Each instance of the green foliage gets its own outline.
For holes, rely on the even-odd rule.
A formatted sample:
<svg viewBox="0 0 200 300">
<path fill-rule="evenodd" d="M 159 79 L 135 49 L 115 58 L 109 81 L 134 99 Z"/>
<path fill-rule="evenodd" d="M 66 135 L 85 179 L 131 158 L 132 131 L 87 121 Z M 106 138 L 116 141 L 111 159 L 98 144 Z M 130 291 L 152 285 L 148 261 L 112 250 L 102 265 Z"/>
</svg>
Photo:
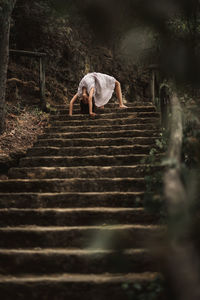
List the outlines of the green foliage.
<svg viewBox="0 0 200 300">
<path fill-rule="evenodd" d="M 183 183 L 188 194 L 188 211 L 192 217 L 194 214 L 195 210 L 200 208 L 199 201 L 199 197 L 200 191 L 198 183 L 200 180 L 200 135 L 199 122 L 197 118 L 191 114 L 189 118 L 185 117 L 185 125 L 183 135 L 182 158 L 182 166 L 180 171 L 180 175 Z M 158 148 L 153 147 L 150 151 L 149 156 L 145 162 L 155 167 L 152 172 L 153 167 L 149 167 L 149 175 L 145 176 L 146 187 L 146 191 L 144 197 L 144 205 L 146 209 L 153 213 L 160 216 L 162 221 L 166 220 L 167 215 L 165 202 L 163 192 L 163 173 L 166 167 L 175 168 L 177 165 L 177 161 L 172 159 L 165 158 L 158 162 L 156 160 L 155 155 L 160 151 L 166 151 L 168 142 L 168 132 L 164 132 L 162 137 L 156 141 L 156 145 Z"/>
<path fill-rule="evenodd" d="M 126 283 L 122 284 L 122 288 L 124 291 L 128 296 L 129 300 L 160 300 L 164 292 L 164 281 L 162 277 L 158 276 L 158 277 L 148 284 L 141 283 L 137 282 L 133 284 L 131 283 Z"/>
<path fill-rule="evenodd" d="M 167 147 L 168 139 L 168 132 L 164 131 L 163 133 L 160 133 L 161 138 L 156 140 L 156 147 L 154 147 L 150 150 L 149 155 L 142 163 L 148 164 L 147 173 L 145 177 L 146 188 L 144 196 L 144 207 L 151 213 L 155 214 L 160 217 L 160 220 L 165 220 L 166 216 L 166 207 L 163 195 L 163 170 L 164 172 L 163 163 L 163 159 L 158 159 L 158 155 L 166 151 Z"/>
<path fill-rule="evenodd" d="M 162 172 L 161 172 L 156 171 L 153 175 L 154 176 L 146 176 L 145 179 L 146 185 L 146 189 L 144 197 L 144 206 L 149 212 L 157 215 L 161 218 L 163 218 L 166 216 L 164 199 L 163 198 L 163 181 L 162 183 L 163 176 Z"/>
<path fill-rule="evenodd" d="M 192 168 L 199 168 L 200 160 L 200 156 L 199 152 L 200 148 L 200 132 L 199 121 L 197 117 L 193 116 L 191 117 L 185 121 L 184 133 L 183 138 L 182 157 L 183 162 L 185 163 L 187 167 Z"/>
<path fill-rule="evenodd" d="M 0 16 L 2 16 L 2 13 L 5 13 L 5 11 L 13 12 L 12 11 L 15 4 L 16 0 L 0 0 Z"/>
<path fill-rule="evenodd" d="M 177 34 L 175 35 L 180 35 L 184 36 L 184 35 L 189 33 L 189 29 L 187 20 L 181 16 L 179 18 L 177 15 L 177 17 L 170 20 L 169 21 L 169 25 L 173 33 Z"/>
<path fill-rule="evenodd" d="M 51 106 L 49 102 L 48 104 L 47 102 L 46 107 L 49 112 L 51 111 L 52 112 L 57 112 L 57 109 L 56 108 Z"/>
<path fill-rule="evenodd" d="M 33 110 L 34 115 L 39 116 L 43 115 L 44 113 L 45 112 L 41 111 L 39 107 L 35 107 Z"/>
<path fill-rule="evenodd" d="M 200 207 L 199 201 L 200 189 L 199 183 L 200 181 L 200 122 L 199 118 L 192 114 L 190 114 L 185 116 L 185 122 L 183 139 L 182 152 L 182 160 L 181 175 L 182 181 L 185 187 L 188 194 L 188 199 L 189 201 L 188 206 L 192 219 L 194 214 Z"/>
</svg>

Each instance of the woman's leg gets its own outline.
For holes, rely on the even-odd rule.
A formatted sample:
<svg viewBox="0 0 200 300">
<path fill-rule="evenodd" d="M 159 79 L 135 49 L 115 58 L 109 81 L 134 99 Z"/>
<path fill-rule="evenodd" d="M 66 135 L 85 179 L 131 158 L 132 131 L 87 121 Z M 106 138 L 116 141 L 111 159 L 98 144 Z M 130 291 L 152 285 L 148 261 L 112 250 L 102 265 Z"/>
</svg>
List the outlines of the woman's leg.
<svg viewBox="0 0 200 300">
<path fill-rule="evenodd" d="M 115 86 L 115 90 L 117 97 L 119 101 L 119 107 L 122 108 L 126 108 L 128 107 L 123 104 L 122 96 L 121 85 L 119 81 L 116 81 Z"/>
</svg>

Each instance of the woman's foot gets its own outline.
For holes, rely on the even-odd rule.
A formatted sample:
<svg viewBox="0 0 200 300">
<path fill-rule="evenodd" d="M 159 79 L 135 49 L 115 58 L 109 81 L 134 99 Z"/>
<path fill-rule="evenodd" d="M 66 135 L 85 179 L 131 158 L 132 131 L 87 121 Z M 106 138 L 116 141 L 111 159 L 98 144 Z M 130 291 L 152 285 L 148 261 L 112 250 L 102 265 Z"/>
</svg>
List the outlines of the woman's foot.
<svg viewBox="0 0 200 300">
<path fill-rule="evenodd" d="M 120 107 L 118 108 L 123 109 L 128 108 L 126 105 L 123 104 L 118 106 Z"/>
</svg>

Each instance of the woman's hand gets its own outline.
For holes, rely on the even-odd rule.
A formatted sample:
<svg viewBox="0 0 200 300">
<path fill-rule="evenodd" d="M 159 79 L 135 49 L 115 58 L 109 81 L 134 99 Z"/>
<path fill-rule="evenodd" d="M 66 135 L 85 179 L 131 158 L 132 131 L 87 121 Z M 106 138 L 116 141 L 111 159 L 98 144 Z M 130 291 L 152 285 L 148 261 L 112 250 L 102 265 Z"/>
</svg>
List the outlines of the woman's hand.
<svg viewBox="0 0 200 300">
<path fill-rule="evenodd" d="M 93 113 L 90 113 L 91 118 L 92 117 L 95 117 L 97 114 L 92 112 Z"/>
<path fill-rule="evenodd" d="M 76 93 L 70 102 L 69 109 L 69 116 L 72 116 L 73 111 L 73 107 L 74 103 L 77 99 L 78 97 L 78 92 L 77 95 Z"/>
<path fill-rule="evenodd" d="M 89 112 L 90 116 L 94 117 L 95 116 L 97 115 L 94 113 L 93 113 L 92 109 L 93 110 L 92 98 L 94 93 L 94 89 L 93 87 L 90 91 L 88 100 L 89 108 Z"/>
</svg>

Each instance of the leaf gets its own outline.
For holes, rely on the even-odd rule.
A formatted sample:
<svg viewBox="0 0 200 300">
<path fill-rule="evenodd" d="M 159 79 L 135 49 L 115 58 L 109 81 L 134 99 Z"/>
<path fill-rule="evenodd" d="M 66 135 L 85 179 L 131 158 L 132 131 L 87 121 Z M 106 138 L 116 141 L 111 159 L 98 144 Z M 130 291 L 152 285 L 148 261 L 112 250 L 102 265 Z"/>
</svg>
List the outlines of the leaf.
<svg viewBox="0 0 200 300">
<path fill-rule="evenodd" d="M 136 283 L 133 285 L 134 289 L 135 289 L 139 291 L 143 289 L 142 288 L 141 284 L 137 283 Z"/>
<path fill-rule="evenodd" d="M 125 283 L 123 284 L 122 285 L 122 289 L 127 290 L 129 288 L 129 284 Z"/>
</svg>

